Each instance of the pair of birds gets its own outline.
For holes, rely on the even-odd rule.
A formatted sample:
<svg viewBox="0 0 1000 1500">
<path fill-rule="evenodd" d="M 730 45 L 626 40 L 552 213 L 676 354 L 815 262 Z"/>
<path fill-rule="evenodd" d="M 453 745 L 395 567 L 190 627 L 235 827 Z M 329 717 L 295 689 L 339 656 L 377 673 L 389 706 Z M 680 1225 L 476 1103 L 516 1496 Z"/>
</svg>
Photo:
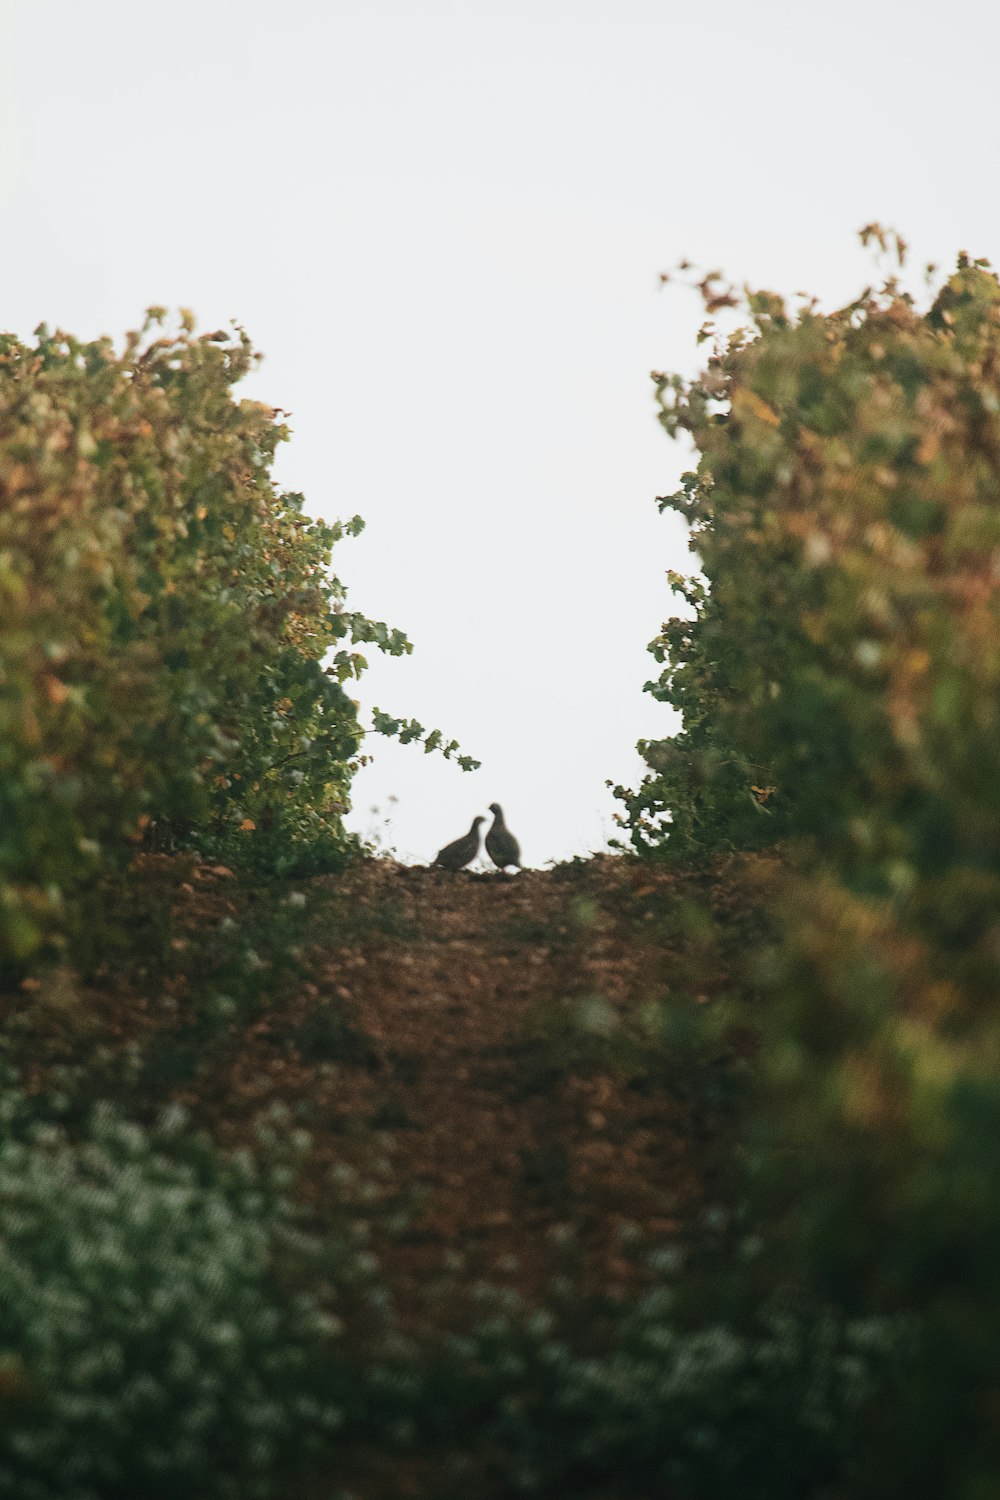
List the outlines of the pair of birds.
<svg viewBox="0 0 1000 1500">
<path fill-rule="evenodd" d="M 521 867 L 519 843 L 506 826 L 501 806 L 493 802 L 489 809 L 495 819 L 485 837 L 486 850 L 493 863 L 502 871 L 510 866 Z M 478 855 L 480 844 L 480 825 L 487 820 L 482 816 L 477 816 L 473 821 L 469 832 L 441 849 L 434 860 L 434 865 L 453 871 L 458 871 L 470 863 Z"/>
</svg>

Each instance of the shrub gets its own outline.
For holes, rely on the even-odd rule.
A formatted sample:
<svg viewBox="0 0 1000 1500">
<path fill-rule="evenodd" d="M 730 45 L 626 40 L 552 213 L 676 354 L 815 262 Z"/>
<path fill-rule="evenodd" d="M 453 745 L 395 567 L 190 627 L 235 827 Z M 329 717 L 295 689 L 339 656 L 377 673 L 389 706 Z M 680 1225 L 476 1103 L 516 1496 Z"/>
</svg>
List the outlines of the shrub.
<svg viewBox="0 0 1000 1500">
<path fill-rule="evenodd" d="M 281 1292 L 274 1261 L 307 1250 L 274 1175 L 239 1156 L 224 1159 L 189 1137 L 176 1107 L 157 1131 L 145 1132 L 105 1105 L 97 1108 L 80 1138 L 72 1140 L 58 1125 L 26 1123 L 24 1101 L 8 1092 L 2 1103 L 5 1140 L 0 1148 L 0 1347 L 6 1379 L 0 1382 L 0 1489 L 19 1500 L 97 1500 L 140 1495 L 146 1500 L 190 1494 L 270 1496 L 280 1475 L 327 1444 L 339 1421 L 338 1409 L 320 1395 L 319 1369 L 333 1358 L 332 1326 L 311 1296 Z"/>
<path fill-rule="evenodd" d="M 305 517 L 302 495 L 278 492 L 269 474 L 277 446 L 289 436 L 276 409 L 231 394 L 257 359 L 243 330 L 196 336 L 188 314 L 178 332 L 154 336 L 165 313 L 155 308 L 119 353 L 108 338 L 86 344 L 41 326 L 32 345 L 0 335 L 0 956 L 25 957 L 82 923 L 80 896 L 101 866 L 124 860 L 142 833 L 159 848 L 192 841 L 231 854 L 244 849 L 272 868 L 328 868 L 353 847 L 342 822 L 363 729 L 346 685 L 366 667 L 358 643 L 396 654 L 410 649 L 404 635 L 347 608 L 342 583 L 329 572 L 331 548 L 363 523 L 328 524 Z M 379 716 L 379 729 L 421 739 L 423 727 Z M 452 753 L 436 731 L 427 744 Z"/>
<path fill-rule="evenodd" d="M 653 773 L 641 796 L 670 808 L 679 845 L 692 845 L 706 799 L 712 801 L 711 839 L 742 843 L 764 819 L 745 816 L 752 803 L 784 809 L 773 830 L 813 834 L 860 878 L 883 888 L 952 863 L 989 864 L 1000 845 L 1000 643 L 995 561 L 1000 545 L 1000 285 L 984 263 L 963 257 L 926 312 L 893 279 L 832 315 L 819 314 L 812 302 L 794 312 L 774 293 L 747 293 L 744 307 L 751 324 L 719 345 L 700 378 L 656 377 L 664 424 L 670 433 L 689 432 L 702 456 L 678 494 L 665 501 L 688 519 L 708 588 L 679 581 L 695 611 L 694 620 L 669 622 L 651 650 L 668 665 L 652 691 L 684 713 L 684 732 L 676 741 L 645 747 Z M 702 284 L 709 308 L 739 300 L 711 279 Z M 649 843 L 632 817 L 635 841 Z"/>
<path fill-rule="evenodd" d="M 841 1321 L 834 1312 L 773 1301 L 742 1326 L 716 1315 L 697 1328 L 684 1327 L 677 1314 L 670 1282 L 660 1273 L 649 1291 L 605 1320 L 590 1306 L 585 1325 L 576 1299 L 562 1308 L 533 1310 L 510 1292 L 479 1285 L 480 1318 L 466 1334 L 448 1337 L 417 1368 L 401 1366 L 370 1371 L 367 1400 L 409 1440 L 447 1454 L 468 1488 L 504 1494 L 682 1496 L 687 1500 L 726 1500 L 736 1492 L 750 1500 L 798 1500 L 850 1461 L 850 1431 L 856 1412 L 897 1366 L 908 1335 L 904 1324 L 880 1320 Z M 474 1465 L 486 1463 L 491 1483 L 469 1479 Z"/>
<path fill-rule="evenodd" d="M 615 794 L 624 804 L 624 815 L 618 819 L 628 828 L 632 848 L 646 857 L 688 859 L 738 848 L 748 849 L 774 842 L 787 828 L 784 806 L 769 781 L 770 768 L 755 762 L 750 752 L 733 741 L 726 720 L 726 708 L 735 692 L 724 614 L 714 593 L 697 577 L 685 577 L 671 570 L 667 575 L 672 587 L 688 607 L 688 613 L 667 621 L 648 649 L 664 668 L 658 680 L 646 683 L 646 691 L 682 713 L 682 727 L 672 739 L 639 742 L 638 749 L 651 771 L 635 791 L 616 786 Z M 693 520 L 693 475 L 687 475 L 681 494 L 659 501 L 660 509 L 677 508 Z M 692 545 L 700 532 L 692 531 Z"/>
<path fill-rule="evenodd" d="M 1000 1468 L 995 1408 L 1000 1194 L 990 1165 L 1000 1127 L 1000 1020 L 1000 563 L 1000 285 L 986 263 L 965 257 L 922 307 L 894 276 L 831 315 L 808 303 L 793 311 L 773 292 L 737 294 L 713 274 L 700 284 L 709 312 L 739 306 L 748 324 L 717 344 L 704 374 L 693 381 L 656 377 L 666 429 L 691 434 L 701 457 L 672 503 L 689 519 L 706 584 L 687 593 L 695 618 L 669 624 L 654 648 L 668 664 L 655 692 L 684 711 L 684 732 L 672 744 L 645 747 L 652 773 L 626 810 L 634 843 L 653 852 L 753 841 L 760 831 L 747 816 L 751 798 L 764 801 L 767 833 L 792 833 L 791 873 L 775 914 L 783 931 L 765 970 L 753 1161 L 772 1274 L 848 1318 L 914 1316 L 918 1331 L 904 1381 L 894 1396 L 883 1393 L 869 1443 L 857 1435 L 867 1477 L 848 1492 L 932 1497 L 994 1493 Z M 657 832 L 647 813 L 663 807 L 672 821 Z"/>
</svg>

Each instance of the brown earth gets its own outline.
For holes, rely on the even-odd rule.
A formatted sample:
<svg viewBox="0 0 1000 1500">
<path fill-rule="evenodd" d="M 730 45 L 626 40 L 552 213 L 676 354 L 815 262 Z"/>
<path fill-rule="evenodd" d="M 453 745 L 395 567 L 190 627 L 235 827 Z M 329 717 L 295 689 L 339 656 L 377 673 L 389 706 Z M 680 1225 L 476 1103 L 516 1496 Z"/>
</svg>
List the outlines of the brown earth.
<svg viewBox="0 0 1000 1500">
<path fill-rule="evenodd" d="M 585 1281 L 606 1289 L 624 1288 L 630 1270 L 620 1255 L 621 1226 L 634 1224 L 659 1241 L 678 1235 L 711 1181 L 710 1145 L 725 1124 L 709 1116 L 683 1060 L 649 1053 L 644 1011 L 660 1002 L 697 1013 L 733 987 L 733 972 L 754 932 L 746 920 L 770 864 L 759 857 L 732 858 L 698 871 L 652 870 L 627 858 L 605 857 L 515 876 L 456 874 L 371 859 L 334 876 L 250 889 L 223 867 L 148 855 L 138 862 L 133 897 L 146 920 L 158 914 L 167 962 L 149 972 L 161 993 L 140 994 L 135 973 L 101 973 L 83 988 L 58 971 L 46 981 L 53 1021 L 48 1047 L 34 1049 L 39 1085 L 51 1060 L 77 1058 L 95 1041 L 153 1055 L 187 1023 L 206 943 L 227 921 L 252 937 L 266 922 L 262 906 L 309 902 L 298 951 L 260 957 L 261 991 L 251 1017 L 201 1046 L 193 1077 L 174 1082 L 148 1069 L 141 1086 L 146 1104 L 172 1098 L 190 1107 L 224 1144 L 240 1142 L 275 1104 L 287 1105 L 313 1135 L 304 1191 L 317 1198 L 338 1162 L 377 1169 L 384 1199 L 408 1206 L 411 1222 L 381 1249 L 400 1288 L 415 1291 L 445 1251 L 464 1256 L 471 1273 L 512 1277 L 529 1296 L 550 1273 L 568 1226 L 575 1232 Z M 36 1044 L 39 993 L 31 1006 Z"/>
<path fill-rule="evenodd" d="M 388 1192 L 413 1201 L 413 1218 L 404 1234 L 383 1248 L 397 1292 L 416 1291 L 446 1251 L 463 1255 L 469 1275 L 512 1277 L 529 1297 L 553 1271 L 552 1239 L 572 1223 L 590 1281 L 612 1289 L 628 1279 L 617 1232 L 625 1222 L 638 1223 L 660 1238 L 676 1235 L 685 1206 L 703 1187 L 692 1171 L 690 1108 L 669 1095 L 636 1091 L 588 1056 L 587 1042 L 602 1033 L 583 1034 L 578 1055 L 560 1023 L 576 1002 L 582 1021 L 604 1027 L 618 1014 L 633 1014 L 671 983 L 663 949 L 642 939 L 621 909 L 635 906 L 635 883 L 621 883 L 616 861 L 589 872 L 584 894 L 540 871 L 513 878 L 462 876 L 375 863 L 325 885 L 334 900 L 394 914 L 401 936 L 374 931 L 366 941 L 324 945 L 321 908 L 311 977 L 280 1011 L 260 1022 L 211 1080 L 231 1131 L 240 1116 L 277 1097 L 292 1102 L 307 1090 L 315 1110 L 315 1166 L 331 1166 L 350 1153 L 362 1166 L 371 1145 L 363 1134 L 348 1146 L 352 1126 L 362 1121 L 392 1141 Z M 310 1011 L 323 996 L 336 996 L 373 1048 L 353 1064 L 304 1077 L 299 1059 L 275 1060 L 284 1038 L 308 1023 Z M 617 914 L 592 900 L 602 874 L 604 895 L 615 895 Z M 725 976 L 704 974 L 703 1004 Z M 640 874 L 636 883 L 650 895 L 664 888 Z"/>
</svg>

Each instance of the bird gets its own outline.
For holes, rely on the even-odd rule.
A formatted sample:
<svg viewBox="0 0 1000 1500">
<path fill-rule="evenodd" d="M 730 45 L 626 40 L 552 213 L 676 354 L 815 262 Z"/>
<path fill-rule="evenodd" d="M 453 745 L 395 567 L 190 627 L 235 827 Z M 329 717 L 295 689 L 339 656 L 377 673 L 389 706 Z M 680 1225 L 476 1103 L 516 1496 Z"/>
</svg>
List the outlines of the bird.
<svg viewBox="0 0 1000 1500">
<path fill-rule="evenodd" d="M 511 865 L 521 868 L 519 843 L 506 826 L 501 805 L 492 802 L 489 810 L 494 814 L 494 821 L 486 835 L 486 850 L 494 864 L 502 871 Z"/>
<path fill-rule="evenodd" d="M 471 862 L 479 852 L 480 842 L 479 826 L 487 820 L 482 816 L 477 816 L 473 821 L 469 831 L 460 838 L 444 846 L 438 853 L 433 864 L 450 871 L 458 871 Z"/>
</svg>

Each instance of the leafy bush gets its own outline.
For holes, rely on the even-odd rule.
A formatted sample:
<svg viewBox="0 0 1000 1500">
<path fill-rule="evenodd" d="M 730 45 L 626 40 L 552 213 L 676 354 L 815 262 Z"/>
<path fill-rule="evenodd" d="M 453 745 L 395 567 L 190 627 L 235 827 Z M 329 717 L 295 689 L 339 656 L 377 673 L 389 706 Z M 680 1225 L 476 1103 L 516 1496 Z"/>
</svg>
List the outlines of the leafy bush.
<svg viewBox="0 0 1000 1500">
<path fill-rule="evenodd" d="M 580 1302 L 532 1310 L 510 1291 L 478 1286 L 479 1317 L 468 1332 L 446 1338 L 419 1365 L 378 1367 L 368 1373 L 366 1400 L 405 1441 L 447 1453 L 466 1489 L 501 1494 L 683 1496 L 688 1500 L 726 1500 L 736 1492 L 750 1500 L 798 1500 L 847 1462 L 853 1416 L 898 1364 L 907 1339 L 906 1325 L 882 1320 L 840 1321 L 835 1313 L 771 1302 L 742 1327 L 719 1316 L 691 1329 L 678 1318 L 670 1280 L 661 1273 L 648 1293 L 610 1314 L 602 1336 L 594 1334 L 605 1320 L 591 1307 L 582 1327 Z M 484 1464 L 489 1477 L 469 1478 Z"/>
<path fill-rule="evenodd" d="M 809 303 L 793 311 L 774 293 L 735 293 L 714 274 L 700 284 L 709 312 L 740 306 L 749 324 L 720 342 L 699 379 L 656 378 L 667 430 L 692 434 L 701 458 L 673 503 L 690 520 L 707 587 L 689 592 L 695 618 L 670 624 L 654 647 L 669 663 L 655 691 L 685 711 L 685 733 L 670 745 L 645 750 L 653 773 L 628 806 L 633 842 L 654 852 L 749 841 L 760 835 L 745 810 L 763 798 L 767 833 L 793 833 L 793 873 L 779 903 L 783 934 L 766 967 L 754 1164 L 774 1274 L 849 1317 L 917 1317 L 916 1353 L 895 1398 L 883 1394 L 857 1493 L 918 1496 L 993 1494 L 1000 1472 L 994 1391 L 1000 1306 L 1000 1196 L 992 1166 L 1000 1123 L 1000 1020 L 1000 559 L 1000 284 L 985 263 L 965 257 L 922 308 L 895 276 L 828 316 Z M 657 832 L 648 811 L 664 808 L 673 822 Z"/>
<path fill-rule="evenodd" d="M 982 990 L 982 949 L 959 957 L 942 945 L 934 912 L 925 937 L 913 931 L 914 908 L 859 897 L 828 877 L 792 880 L 785 895 L 784 934 L 765 974 L 770 1001 L 763 1037 L 761 1094 L 749 1140 L 756 1202 L 767 1220 L 771 1270 L 853 1315 L 918 1314 L 915 1352 L 892 1401 L 883 1402 L 866 1460 L 875 1493 L 889 1497 L 992 1494 L 1000 1474 L 1000 1443 L 992 1409 L 1000 1320 L 1000 1198 L 994 1166 L 1000 1129 L 1000 1029 L 995 1010 L 996 983 Z M 953 898 L 964 888 L 958 871 L 948 884 Z"/>
<path fill-rule="evenodd" d="M 86 344 L 41 326 L 32 345 L 0 335 L 0 956 L 25 957 L 82 921 L 78 897 L 100 865 L 123 860 L 141 835 L 160 848 L 191 840 L 222 853 L 245 850 L 273 869 L 330 867 L 352 847 L 341 822 L 363 730 L 345 685 L 364 671 L 361 643 L 395 654 L 410 650 L 404 635 L 345 607 L 344 586 L 328 571 L 332 546 L 361 529 L 360 519 L 330 525 L 306 518 L 301 495 L 277 492 L 269 474 L 277 446 L 289 436 L 275 409 L 231 395 L 256 358 L 244 332 L 195 335 L 189 314 L 178 332 L 154 336 L 164 312 L 155 308 L 118 353 L 108 338 Z M 380 728 L 421 739 L 424 730 L 380 715 Z M 451 755 L 437 731 L 427 741 Z"/>
<path fill-rule="evenodd" d="M 997 477 L 1000 460 L 1000 286 L 985 264 L 964 258 L 925 313 L 894 279 L 833 314 L 821 315 L 812 303 L 792 312 L 775 293 L 747 293 L 744 307 L 751 324 L 718 345 L 701 378 L 656 377 L 666 430 L 690 433 L 702 457 L 669 504 L 687 518 L 709 589 L 675 579 L 696 611 L 694 620 L 670 622 L 651 649 L 669 664 L 652 691 L 685 714 L 679 740 L 645 748 L 654 773 L 641 796 L 671 810 L 680 846 L 694 845 L 705 801 L 712 801 L 709 841 L 746 842 L 747 817 L 731 814 L 737 781 L 739 809 L 786 807 L 774 830 L 815 834 L 861 877 L 884 887 L 957 860 L 990 861 L 1000 838 L 1000 641 L 995 566 L 1000 537 Z M 738 295 L 712 278 L 701 284 L 709 309 L 736 304 Z M 634 814 L 634 841 L 649 844 Z"/>
<path fill-rule="evenodd" d="M 24 1100 L 14 1091 L 2 1100 L 4 1141 L 0 1150 L 0 1345 L 4 1378 L 0 1380 L 0 1489 L 19 1500 L 105 1500 L 114 1496 L 173 1497 L 182 1493 L 265 1497 L 274 1493 L 277 1478 L 327 1444 L 340 1421 L 338 1409 L 320 1394 L 319 1369 L 333 1357 L 332 1325 L 310 1296 L 279 1290 L 273 1260 L 307 1252 L 276 1175 L 239 1156 L 224 1160 L 186 1134 L 177 1108 L 154 1133 L 128 1123 L 109 1106 L 98 1106 L 81 1138 L 71 1140 L 59 1125 L 26 1123 Z"/>
<path fill-rule="evenodd" d="M 624 823 L 635 851 L 651 858 L 688 858 L 736 848 L 748 849 L 771 843 L 788 829 L 782 801 L 775 802 L 769 767 L 754 762 L 751 753 L 734 743 L 726 722 L 726 709 L 736 691 L 725 617 L 715 593 L 696 577 L 685 577 L 670 569 L 667 576 L 671 586 L 688 607 L 689 613 L 667 621 L 648 649 L 664 668 L 658 680 L 646 683 L 647 692 L 682 712 L 682 728 L 672 739 L 640 742 L 638 748 L 651 771 L 635 791 L 616 786 L 615 794 L 624 804 Z M 683 491 L 658 503 L 661 509 L 678 508 L 692 523 L 695 518 L 692 496 L 694 476 L 686 475 Z M 693 526 L 692 546 L 702 532 Z"/>
</svg>

